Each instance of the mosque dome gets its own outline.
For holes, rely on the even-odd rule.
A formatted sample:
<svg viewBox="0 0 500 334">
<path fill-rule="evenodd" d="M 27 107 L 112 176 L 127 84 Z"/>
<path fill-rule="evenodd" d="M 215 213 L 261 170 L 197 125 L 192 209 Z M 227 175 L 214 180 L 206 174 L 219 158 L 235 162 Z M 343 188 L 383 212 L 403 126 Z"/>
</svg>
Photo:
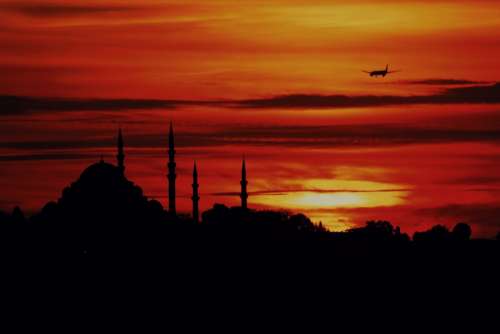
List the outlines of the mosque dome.
<svg viewBox="0 0 500 334">
<path fill-rule="evenodd" d="M 101 161 L 93 164 L 86 168 L 81 174 L 79 180 L 80 182 L 93 181 L 100 181 L 108 183 L 112 181 L 124 181 L 125 178 L 118 167 L 111 164 L 104 162 L 102 159 Z"/>
<path fill-rule="evenodd" d="M 63 189 L 62 193 L 58 200 L 45 207 L 40 214 L 40 219 L 50 223 L 60 224 L 60 226 L 77 226 L 79 233 L 86 231 L 94 232 L 98 229 L 100 233 L 105 230 L 109 232 L 117 231 L 116 226 L 125 226 L 137 228 L 164 221 L 165 215 L 163 208 L 159 202 L 150 200 L 145 196 L 142 189 L 127 178 L 124 173 L 123 143 L 119 138 L 117 161 L 116 165 L 105 162 L 102 158 L 84 169 L 79 178 Z M 118 138 L 122 136 L 120 130 Z"/>
<path fill-rule="evenodd" d="M 147 198 L 143 194 L 142 189 L 126 178 L 121 171 L 119 167 L 105 162 L 102 160 L 89 166 L 81 173 L 79 178 L 64 190 L 59 202 L 64 205 L 70 205 L 74 210 L 76 206 L 86 210 L 110 210 L 112 211 L 118 208 L 123 211 L 143 205 L 147 202 Z"/>
</svg>

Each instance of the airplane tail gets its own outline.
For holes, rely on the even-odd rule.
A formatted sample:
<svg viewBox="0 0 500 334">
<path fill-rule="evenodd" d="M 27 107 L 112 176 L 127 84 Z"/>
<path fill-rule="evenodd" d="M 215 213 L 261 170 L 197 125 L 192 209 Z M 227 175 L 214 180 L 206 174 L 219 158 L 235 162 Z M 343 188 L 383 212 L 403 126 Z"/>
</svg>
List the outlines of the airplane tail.
<svg viewBox="0 0 500 334">
<path fill-rule="evenodd" d="M 387 63 L 386 68 L 385 70 L 388 71 L 388 67 L 389 65 Z"/>
</svg>

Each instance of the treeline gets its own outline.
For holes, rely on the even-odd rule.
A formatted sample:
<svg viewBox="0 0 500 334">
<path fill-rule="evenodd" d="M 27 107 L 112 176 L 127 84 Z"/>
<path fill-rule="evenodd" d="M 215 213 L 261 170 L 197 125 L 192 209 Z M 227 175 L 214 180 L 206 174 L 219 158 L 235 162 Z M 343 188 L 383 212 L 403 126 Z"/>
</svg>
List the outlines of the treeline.
<svg viewBox="0 0 500 334">
<path fill-rule="evenodd" d="M 11 213 L 0 211 L 0 227 L 2 234 L 25 232 L 31 230 L 42 231 L 46 229 L 58 234 L 76 230 L 84 234 L 106 233 L 113 232 L 118 234 L 124 231 L 158 233 L 167 233 L 183 237 L 190 233 L 194 235 L 209 234 L 213 237 L 220 236 L 235 238 L 249 238 L 287 240 L 303 239 L 328 240 L 340 240 L 372 243 L 391 242 L 402 244 L 409 243 L 437 243 L 464 242 L 471 239 L 472 229 L 468 224 L 458 223 L 450 231 L 445 225 L 436 225 L 425 231 L 415 232 L 411 237 L 387 221 L 381 220 L 368 221 L 364 226 L 352 228 L 343 232 L 330 232 L 321 223 L 315 224 L 304 214 L 290 214 L 284 211 L 258 210 L 245 210 L 240 207 L 229 207 L 217 203 L 210 209 L 204 212 L 200 223 L 193 222 L 189 216 L 173 216 L 164 210 L 160 203 L 153 201 L 144 202 L 139 211 L 131 207 L 124 208 L 114 207 L 110 210 L 83 210 L 79 208 L 65 207 L 59 203 L 50 202 L 38 213 L 27 219 L 19 207 L 15 207 Z M 495 239 L 500 240 L 500 232 Z"/>
</svg>

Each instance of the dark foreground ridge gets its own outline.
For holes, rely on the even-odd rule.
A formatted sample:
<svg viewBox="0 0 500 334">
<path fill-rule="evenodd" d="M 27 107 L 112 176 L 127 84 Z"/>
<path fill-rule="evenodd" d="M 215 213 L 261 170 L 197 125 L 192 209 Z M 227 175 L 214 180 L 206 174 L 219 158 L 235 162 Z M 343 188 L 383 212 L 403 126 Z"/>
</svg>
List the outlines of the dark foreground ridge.
<svg viewBox="0 0 500 334">
<path fill-rule="evenodd" d="M 159 319 L 162 326 L 171 327 L 174 320 L 184 327 L 199 326 L 204 327 L 213 322 L 227 326 L 257 326 L 266 320 L 293 327 L 296 319 L 309 319 L 307 327 L 317 323 L 318 311 L 324 310 L 323 321 L 331 318 L 332 307 L 357 314 L 380 309 L 379 303 L 391 300 L 392 307 L 422 302 L 426 310 L 443 306 L 430 304 L 434 297 L 453 305 L 457 297 L 463 306 L 463 296 L 493 296 L 498 280 L 498 265 L 500 242 L 495 240 L 472 240 L 469 226 L 458 223 L 451 232 L 441 225 L 414 235 L 413 240 L 386 221 L 371 221 L 364 226 L 341 233 L 332 233 L 313 223 L 304 215 L 272 211 L 257 211 L 241 207 L 230 208 L 220 204 L 203 213 L 201 221 L 167 212 L 158 201 L 147 199 L 140 188 L 124 176 L 123 169 L 102 161 L 85 169 L 78 180 L 65 189 L 57 202 L 49 202 L 38 214 L 26 219 L 18 207 L 10 214 L 0 213 L 0 257 L 4 290 L 13 294 L 8 304 L 10 310 L 21 310 L 14 313 L 26 316 L 27 306 L 46 319 L 45 311 L 58 323 L 64 318 L 72 319 L 72 328 L 81 328 L 101 316 L 115 331 L 117 325 L 125 327 L 143 311 L 148 319 Z M 57 303 L 57 313 L 48 308 L 48 303 Z M 141 330 L 152 323 L 140 321 L 138 325 Z"/>
</svg>

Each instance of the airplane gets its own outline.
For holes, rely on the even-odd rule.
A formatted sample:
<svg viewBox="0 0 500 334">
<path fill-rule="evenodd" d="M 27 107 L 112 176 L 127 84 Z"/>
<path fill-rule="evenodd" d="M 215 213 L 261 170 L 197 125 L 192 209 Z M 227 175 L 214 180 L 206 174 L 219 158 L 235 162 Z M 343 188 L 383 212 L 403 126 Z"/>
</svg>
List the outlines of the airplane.
<svg viewBox="0 0 500 334">
<path fill-rule="evenodd" d="M 402 71 L 401 70 L 389 71 L 389 65 L 387 64 L 385 69 L 383 70 L 365 71 L 362 72 L 367 73 L 371 76 L 369 77 L 376 77 L 380 76 L 384 77 L 388 74 L 398 72 Z"/>
</svg>

